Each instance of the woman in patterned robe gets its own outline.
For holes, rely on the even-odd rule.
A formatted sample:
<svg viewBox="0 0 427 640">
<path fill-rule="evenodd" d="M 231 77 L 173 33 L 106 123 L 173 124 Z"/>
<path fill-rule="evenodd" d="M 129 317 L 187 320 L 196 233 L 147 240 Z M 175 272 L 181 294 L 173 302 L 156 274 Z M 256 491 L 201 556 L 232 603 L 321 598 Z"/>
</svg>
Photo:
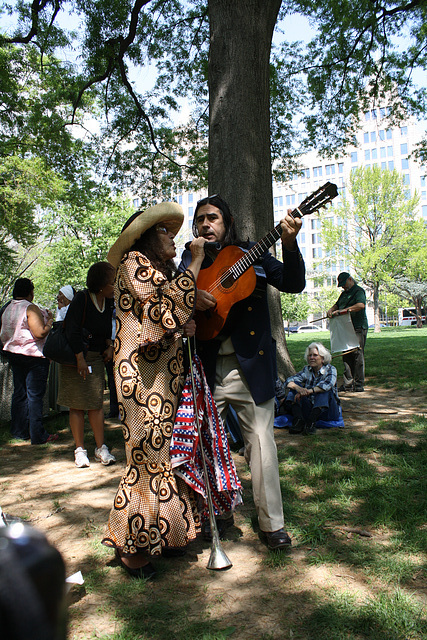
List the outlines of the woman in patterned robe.
<svg viewBox="0 0 427 640">
<path fill-rule="evenodd" d="M 103 543 L 114 548 L 121 564 L 132 576 L 151 577 L 155 572 L 148 559 L 153 556 L 180 554 L 196 535 L 197 516 L 193 514 L 193 505 L 187 485 L 172 472 L 169 450 L 176 410 L 183 382 L 183 361 L 182 338 L 185 324 L 186 335 L 194 334 L 195 324 L 192 320 L 196 291 L 195 283 L 204 255 L 204 238 L 191 242 L 192 262 L 184 273 L 176 274 L 172 259 L 176 254 L 173 240 L 183 221 L 182 209 L 176 203 L 163 203 L 131 217 L 125 225 L 120 236 L 108 254 L 108 260 L 118 268 L 115 285 L 117 327 L 114 358 L 114 372 L 125 443 L 127 465 L 116 494 Z"/>
</svg>

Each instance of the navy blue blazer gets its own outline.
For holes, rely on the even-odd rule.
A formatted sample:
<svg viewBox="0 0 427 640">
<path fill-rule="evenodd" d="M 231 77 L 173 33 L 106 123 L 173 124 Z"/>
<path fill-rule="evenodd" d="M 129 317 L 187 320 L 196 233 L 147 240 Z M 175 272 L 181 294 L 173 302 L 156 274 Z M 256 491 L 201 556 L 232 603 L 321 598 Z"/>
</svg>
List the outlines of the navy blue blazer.
<svg viewBox="0 0 427 640">
<path fill-rule="evenodd" d="M 267 297 L 267 283 L 282 292 L 297 293 L 303 291 L 305 284 L 305 264 L 299 249 L 290 252 L 283 248 L 283 264 L 267 251 L 254 266 L 257 276 L 257 286 L 253 293 L 247 298 L 236 303 L 230 311 L 220 336 L 230 336 L 238 360 L 250 389 L 252 397 L 257 405 L 274 397 L 277 374 L 276 355 L 276 344 L 272 336 Z M 220 338 L 197 342 L 197 352 L 202 361 L 209 386 L 214 391 L 216 362 L 221 342 Z M 191 251 L 185 249 L 178 269 L 183 272 L 191 261 Z M 202 269 L 212 265 L 212 260 L 206 256 L 202 264 Z M 247 249 L 252 247 L 255 243 L 249 243 Z"/>
</svg>

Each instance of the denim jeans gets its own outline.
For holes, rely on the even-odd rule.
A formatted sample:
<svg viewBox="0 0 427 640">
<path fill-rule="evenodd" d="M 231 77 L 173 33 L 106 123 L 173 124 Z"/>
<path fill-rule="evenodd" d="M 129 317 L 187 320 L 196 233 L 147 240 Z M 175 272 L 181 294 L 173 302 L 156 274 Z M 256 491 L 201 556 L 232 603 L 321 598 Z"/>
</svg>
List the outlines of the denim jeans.
<svg viewBox="0 0 427 640">
<path fill-rule="evenodd" d="M 26 356 L 12 353 L 8 353 L 8 358 L 13 372 L 14 390 L 12 397 L 11 412 L 11 435 L 24 440 L 31 438 L 31 444 L 43 444 L 49 436 L 42 423 L 43 411 L 43 399 L 45 394 L 49 369 L 49 362 L 46 358 Z"/>
<path fill-rule="evenodd" d="M 339 419 L 340 415 L 338 402 L 332 390 L 313 394 L 301 398 L 301 402 L 299 406 L 301 415 L 306 421 L 310 421 L 310 417 L 313 410 L 318 408 L 316 420 L 335 421 Z M 288 394 L 286 400 L 286 406 L 289 412 L 293 413 L 292 408 L 296 392 L 292 390 Z"/>
</svg>

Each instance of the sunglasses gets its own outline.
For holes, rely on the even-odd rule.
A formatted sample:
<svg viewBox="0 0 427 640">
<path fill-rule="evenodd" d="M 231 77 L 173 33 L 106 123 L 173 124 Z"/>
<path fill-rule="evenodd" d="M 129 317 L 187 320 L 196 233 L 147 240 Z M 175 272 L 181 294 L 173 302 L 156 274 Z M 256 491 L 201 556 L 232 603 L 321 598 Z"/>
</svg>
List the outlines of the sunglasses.
<svg viewBox="0 0 427 640">
<path fill-rule="evenodd" d="M 197 200 L 197 205 L 201 202 L 205 200 L 209 200 L 220 197 L 219 193 L 204 197 L 198 201 Z"/>
</svg>

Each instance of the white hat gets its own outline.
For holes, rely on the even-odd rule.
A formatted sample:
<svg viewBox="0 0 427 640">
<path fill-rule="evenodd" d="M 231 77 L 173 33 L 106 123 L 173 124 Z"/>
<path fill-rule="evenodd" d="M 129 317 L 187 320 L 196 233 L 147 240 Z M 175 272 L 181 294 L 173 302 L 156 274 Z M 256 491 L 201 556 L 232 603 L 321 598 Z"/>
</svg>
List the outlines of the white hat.
<svg viewBox="0 0 427 640">
<path fill-rule="evenodd" d="M 165 202 L 153 206 L 144 211 L 139 213 L 123 231 L 108 252 L 107 259 L 114 267 L 118 266 L 123 256 L 141 236 L 147 230 L 157 224 L 162 223 L 170 231 L 176 235 L 183 224 L 184 216 L 181 206 L 173 202 Z"/>
<path fill-rule="evenodd" d="M 66 286 L 61 287 L 59 291 L 65 296 L 65 298 L 71 302 L 73 300 L 74 296 L 74 292 L 72 286 L 68 285 L 64 285 Z"/>
</svg>

